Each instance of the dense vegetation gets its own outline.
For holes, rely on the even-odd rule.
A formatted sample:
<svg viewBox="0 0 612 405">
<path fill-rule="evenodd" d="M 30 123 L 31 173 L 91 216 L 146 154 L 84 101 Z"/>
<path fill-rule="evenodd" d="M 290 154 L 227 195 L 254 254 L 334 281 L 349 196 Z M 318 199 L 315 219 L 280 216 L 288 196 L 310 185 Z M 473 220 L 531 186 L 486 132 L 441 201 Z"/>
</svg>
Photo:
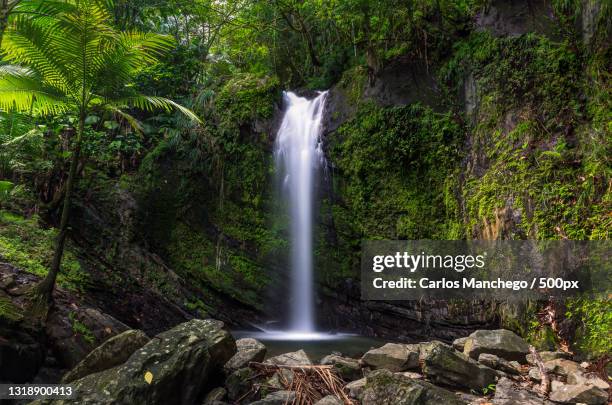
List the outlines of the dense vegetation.
<svg viewBox="0 0 612 405">
<path fill-rule="evenodd" d="M 340 127 L 325 136 L 331 183 L 323 192 L 316 250 L 318 279 L 326 289 L 336 289 L 344 280 L 358 278 L 359 243 L 363 239 L 461 239 L 465 238 L 610 239 L 612 231 L 610 68 L 610 6 L 602 1 L 588 31 L 576 28 L 589 12 L 576 1 L 552 1 L 552 17 L 539 15 L 547 29 L 526 29 L 522 35 L 497 35 L 477 26 L 477 15 L 495 3 L 486 1 L 250 0 L 173 0 L 164 2 L 80 0 L 62 2 L 13 0 L 3 14 L 0 94 L 0 258 L 41 277 L 53 266 L 62 237 L 73 227 L 58 279 L 61 286 L 87 294 L 92 251 L 115 275 L 104 277 L 110 285 L 127 273 L 194 313 L 219 315 L 219 302 L 226 299 L 259 312 L 268 310 L 262 297 L 283 280 L 286 224 L 273 214 L 271 148 L 282 89 L 333 89 L 350 108 Z M 505 320 L 509 326 L 543 344 L 568 339 L 578 348 L 597 355 L 611 352 L 612 311 L 609 300 L 580 300 L 557 308 L 574 322 L 575 335 L 538 321 L 536 304 Z M 414 72 L 418 79 L 435 81 L 436 101 L 423 97 L 396 106 L 379 102 L 371 90 L 388 67 L 399 60 L 425 67 Z M 137 260 L 127 252 L 135 246 L 144 247 L 193 288 L 188 295 L 178 290 L 172 277 L 145 259 Z M 62 215 L 62 204 L 70 195 L 74 178 L 74 216 Z M 103 218 L 97 223 L 87 216 L 93 211 Z"/>
</svg>

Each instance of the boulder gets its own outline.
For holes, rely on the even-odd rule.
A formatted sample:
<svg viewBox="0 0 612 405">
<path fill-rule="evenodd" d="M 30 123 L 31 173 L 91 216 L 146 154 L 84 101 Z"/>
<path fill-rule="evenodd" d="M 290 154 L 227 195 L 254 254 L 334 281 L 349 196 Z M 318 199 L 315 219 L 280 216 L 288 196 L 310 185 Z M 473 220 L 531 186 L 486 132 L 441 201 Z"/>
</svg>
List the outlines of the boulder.
<svg viewBox="0 0 612 405">
<path fill-rule="evenodd" d="M 452 343 L 453 348 L 454 348 L 458 351 L 463 352 L 464 350 L 465 342 L 467 341 L 468 337 L 463 337 L 461 338 L 455 339 Z"/>
<path fill-rule="evenodd" d="M 479 391 L 491 384 L 495 383 L 497 374 L 495 370 L 480 364 L 462 353 L 456 351 L 451 347 L 443 343 L 434 341 L 430 343 L 422 345 L 421 353 L 422 367 L 422 371 L 432 382 L 450 386 L 470 388 Z"/>
<path fill-rule="evenodd" d="M 360 399 L 362 395 L 367 381 L 365 377 L 361 379 L 357 380 L 350 383 L 345 386 L 345 388 L 348 392 L 350 397 L 356 399 Z"/>
<path fill-rule="evenodd" d="M 592 385 L 582 384 L 570 385 L 566 384 L 559 387 L 554 391 L 551 392 L 549 397 L 551 401 L 568 404 L 573 404 L 580 403 L 590 405 L 602 405 L 608 403 L 608 393 L 602 389 Z"/>
<path fill-rule="evenodd" d="M 107 340 L 91 352 L 79 363 L 63 377 L 62 383 L 66 384 L 91 374 L 109 369 L 123 363 L 138 349 L 142 347 L 150 341 L 144 332 L 137 330 L 127 330 Z"/>
<path fill-rule="evenodd" d="M 307 365 L 312 365 L 311 361 L 307 355 L 303 350 L 297 350 L 299 351 L 282 354 L 268 359 L 263 363 L 269 364 L 282 365 L 296 366 Z"/>
<path fill-rule="evenodd" d="M 241 398 L 250 391 L 253 383 L 253 379 L 257 373 L 253 369 L 246 367 L 235 371 L 226 378 L 225 387 L 227 390 L 227 396 L 230 401 L 234 402 Z"/>
<path fill-rule="evenodd" d="M 543 362 L 559 359 L 568 359 L 569 361 L 570 356 L 568 353 L 559 351 L 543 351 L 538 353 L 539 354 Z M 526 357 L 527 363 L 534 365 L 536 364 L 534 358 L 533 354 L 529 353 Z"/>
<path fill-rule="evenodd" d="M 226 395 L 227 395 L 227 391 L 225 388 L 221 387 L 217 387 L 210 391 L 206 396 L 203 402 L 203 405 L 212 405 L 216 403 L 222 402 Z"/>
<path fill-rule="evenodd" d="M 592 385 L 605 390 L 609 390 L 609 383 L 600 378 L 596 375 L 590 374 L 586 374 L 581 371 L 571 372 L 567 377 L 567 383 L 573 385 L 581 384 Z"/>
<path fill-rule="evenodd" d="M 535 367 L 533 367 L 529 369 L 528 376 L 530 379 L 536 382 L 541 382 L 542 378 L 539 368 Z"/>
<path fill-rule="evenodd" d="M 413 379 L 422 379 L 424 378 L 422 374 L 415 372 L 399 372 L 395 374 L 397 374 Z"/>
<path fill-rule="evenodd" d="M 89 375 L 72 383 L 79 396 L 79 400 L 84 403 L 107 403 L 140 405 L 159 404 L 191 404 L 201 397 L 202 391 L 212 384 L 214 379 L 222 375 L 222 367 L 233 355 L 236 349 L 233 337 L 224 329 L 224 325 L 221 321 L 193 319 L 158 335 L 141 348 L 135 351 L 124 364 L 101 372 Z M 55 404 L 63 404 L 61 400 Z"/>
<path fill-rule="evenodd" d="M 492 354 L 485 353 L 481 353 L 478 358 L 478 362 L 490 368 L 504 372 L 504 373 L 516 375 L 520 374 L 520 365 L 516 362 L 509 362 L 496 356 Z"/>
<path fill-rule="evenodd" d="M 324 397 L 315 403 L 314 405 L 344 405 L 342 401 L 337 397 L 333 395 L 329 395 Z"/>
<path fill-rule="evenodd" d="M 358 360 L 353 359 L 336 355 L 330 355 L 325 357 L 321 361 L 321 365 L 332 365 L 339 375 L 346 381 L 352 381 L 361 378 L 362 374 L 360 366 Z"/>
<path fill-rule="evenodd" d="M 546 372 L 566 377 L 571 374 L 577 372 L 583 371 L 583 370 L 578 363 L 569 360 L 563 359 L 557 359 L 544 362 L 544 367 Z"/>
<path fill-rule="evenodd" d="M 130 329 L 129 327 L 108 314 L 92 307 L 82 306 L 75 308 L 67 303 L 57 299 L 50 312 L 45 325 L 49 345 L 64 368 L 72 369 L 93 350 L 108 339 L 120 333 Z"/>
<path fill-rule="evenodd" d="M 377 369 L 385 369 L 397 372 L 417 368 L 419 364 L 418 362 L 419 356 L 419 345 L 415 344 L 403 344 L 389 343 L 379 348 L 370 350 L 364 354 L 361 360 L 364 365 Z"/>
<path fill-rule="evenodd" d="M 526 356 L 529 351 L 529 346 L 525 341 L 514 333 L 508 330 L 502 329 L 498 330 L 479 330 L 471 334 L 464 343 L 464 354 L 476 360 L 482 352 L 492 354 L 509 361 L 518 361 L 521 363 L 526 363 Z"/>
<path fill-rule="evenodd" d="M 251 405 L 281 405 L 290 404 L 294 401 L 295 397 L 295 392 L 282 390 L 283 391 L 277 391 L 269 394 L 261 400 L 257 401 L 251 403 Z"/>
<path fill-rule="evenodd" d="M 498 382 L 496 385 L 495 394 L 492 403 L 496 405 L 514 405 L 518 404 L 525 405 L 553 405 L 550 401 L 541 398 L 535 393 L 522 388 L 513 383 L 510 379 L 503 377 Z"/>
<path fill-rule="evenodd" d="M 462 401 L 451 392 L 433 385 L 427 382 L 411 379 L 398 374 L 395 374 L 387 370 L 378 370 L 371 373 L 366 377 L 367 381 L 363 394 L 361 402 L 364 405 L 438 405 L 442 404 L 449 405 L 467 404 Z"/>
<path fill-rule="evenodd" d="M 225 364 L 224 369 L 227 374 L 229 374 L 241 368 L 248 366 L 250 362 L 260 362 L 264 360 L 267 349 L 263 344 L 255 339 L 249 338 L 244 338 L 236 341 L 237 353 Z"/>
</svg>

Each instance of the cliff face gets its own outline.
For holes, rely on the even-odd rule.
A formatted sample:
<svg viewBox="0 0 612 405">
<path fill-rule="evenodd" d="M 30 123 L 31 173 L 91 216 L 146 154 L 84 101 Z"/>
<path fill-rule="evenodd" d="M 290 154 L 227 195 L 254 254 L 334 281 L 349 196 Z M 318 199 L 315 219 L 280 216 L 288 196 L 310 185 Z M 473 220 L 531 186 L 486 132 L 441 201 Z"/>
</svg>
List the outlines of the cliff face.
<svg viewBox="0 0 612 405">
<path fill-rule="evenodd" d="M 612 228 L 606 214 L 610 209 L 609 144 L 606 140 L 607 81 L 600 67 L 609 51 L 606 44 L 610 31 L 605 9 L 590 1 L 577 8 L 559 8 L 544 2 L 492 2 L 475 20 L 471 30 L 456 37 L 448 53 L 433 64 L 409 58 L 398 58 L 388 62 L 374 80 L 368 80 L 359 68 L 347 73 L 331 93 L 325 139 L 332 173 L 322 209 L 318 256 L 319 281 L 323 286 L 321 300 L 334 303 L 321 306 L 343 314 L 339 318 L 331 312 L 323 314 L 324 321 L 339 328 L 348 325 L 367 333 L 391 336 L 400 333 L 414 337 L 432 335 L 447 339 L 477 325 L 505 324 L 525 334 L 530 333 L 525 322 L 529 308 L 496 308 L 480 302 L 454 309 L 440 303 L 376 303 L 359 301 L 359 240 L 364 239 L 526 239 L 598 239 L 611 237 Z"/>
</svg>

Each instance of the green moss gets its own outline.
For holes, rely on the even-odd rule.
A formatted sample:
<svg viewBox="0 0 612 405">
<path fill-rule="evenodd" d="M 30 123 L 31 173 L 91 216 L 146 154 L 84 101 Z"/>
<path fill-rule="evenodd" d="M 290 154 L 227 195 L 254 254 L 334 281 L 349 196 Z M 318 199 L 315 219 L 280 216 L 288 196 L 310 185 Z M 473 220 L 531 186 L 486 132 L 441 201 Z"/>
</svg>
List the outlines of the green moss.
<svg viewBox="0 0 612 405">
<path fill-rule="evenodd" d="M 89 327 L 77 319 L 74 312 L 69 312 L 69 320 L 71 321 L 73 333 L 74 333 L 82 337 L 84 341 L 92 345 L 95 343 L 95 337 L 93 333 Z"/>
<path fill-rule="evenodd" d="M 177 273 L 205 289 L 211 288 L 232 297 L 236 300 L 255 307 L 261 306 L 258 294 L 265 287 L 267 278 L 262 265 L 249 258 L 241 251 L 232 249 L 222 240 L 213 243 L 203 234 L 193 230 L 185 224 L 178 223 L 171 235 L 171 240 L 169 248 L 169 264 Z"/>
<path fill-rule="evenodd" d="M 17 267 L 23 270 L 42 277 L 46 275 L 52 259 L 56 233 L 56 229 L 44 229 L 39 227 L 37 216 L 28 219 L 0 210 L 0 257 Z M 63 255 L 61 271 L 58 277 L 58 283 L 64 287 L 75 290 L 82 290 L 89 284 L 89 275 L 83 271 L 73 252 L 68 248 Z"/>
<path fill-rule="evenodd" d="M 612 318 L 612 300 L 604 298 L 595 299 L 592 297 L 584 297 L 567 301 L 567 317 L 575 321 L 578 325 L 575 339 L 577 348 L 582 352 L 587 354 L 591 357 L 603 356 L 612 352 Z"/>
<path fill-rule="evenodd" d="M 280 94 L 278 77 L 259 77 L 253 74 L 241 74 L 233 77 L 222 87 L 217 96 L 215 106 L 218 112 L 226 121 L 233 120 L 236 124 L 240 124 L 256 118 L 270 118 L 274 110 L 274 102 Z"/>
<path fill-rule="evenodd" d="M 5 323 L 12 324 L 17 323 L 23 319 L 23 315 L 19 309 L 14 305 L 8 297 L 0 296 L 0 321 L 7 322 Z"/>
<path fill-rule="evenodd" d="M 441 239 L 460 236 L 460 228 L 457 222 L 457 203 L 453 198 L 457 172 L 461 156 L 461 145 L 464 135 L 464 130 L 451 114 L 440 114 L 419 105 L 389 108 L 381 108 L 371 104 L 363 104 L 355 118 L 342 126 L 331 138 L 331 157 L 336 167 L 334 189 L 336 195 L 342 196 L 341 200 L 333 202 L 326 201 L 321 211 L 332 217 L 326 222 L 333 222 L 335 229 L 335 238 L 340 248 L 329 248 L 330 237 L 325 229 L 321 230 L 316 255 L 326 277 L 338 279 L 353 275 L 358 267 L 358 252 L 361 239 Z"/>
</svg>

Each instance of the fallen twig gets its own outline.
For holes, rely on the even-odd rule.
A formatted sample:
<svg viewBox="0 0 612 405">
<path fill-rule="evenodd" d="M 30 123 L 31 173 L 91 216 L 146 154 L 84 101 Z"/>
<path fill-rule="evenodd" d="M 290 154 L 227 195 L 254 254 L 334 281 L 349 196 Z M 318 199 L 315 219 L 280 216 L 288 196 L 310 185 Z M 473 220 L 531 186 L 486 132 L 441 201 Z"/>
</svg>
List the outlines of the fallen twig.
<svg viewBox="0 0 612 405">
<path fill-rule="evenodd" d="M 535 362 L 539 370 L 541 378 L 540 391 L 543 395 L 547 395 L 550 390 L 550 380 L 546 371 L 541 357 L 537 351 L 534 346 L 530 345 L 529 350 L 532 355 Z"/>
</svg>

